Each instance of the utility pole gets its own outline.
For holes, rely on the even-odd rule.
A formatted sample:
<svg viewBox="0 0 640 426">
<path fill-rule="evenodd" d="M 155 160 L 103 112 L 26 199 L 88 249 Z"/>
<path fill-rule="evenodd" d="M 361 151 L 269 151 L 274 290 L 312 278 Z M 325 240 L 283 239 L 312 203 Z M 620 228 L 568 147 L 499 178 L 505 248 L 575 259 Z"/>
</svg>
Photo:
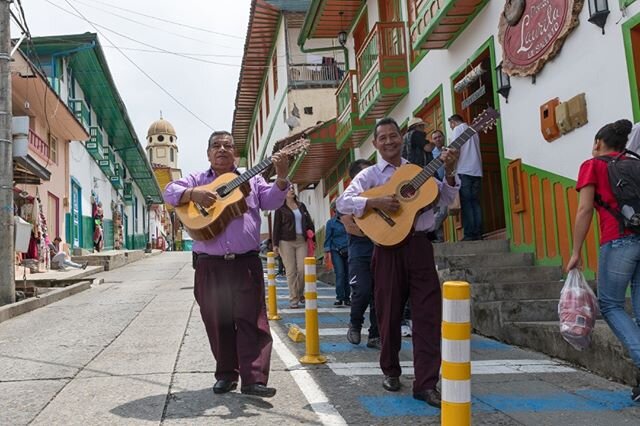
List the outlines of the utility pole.
<svg viewBox="0 0 640 426">
<path fill-rule="evenodd" d="M 13 162 L 12 131 L 12 111 L 10 61 L 11 42 L 10 33 L 10 5 L 13 0 L 0 0 L 0 236 L 0 287 L 0 306 L 15 302 L 15 269 L 13 201 Z"/>
</svg>

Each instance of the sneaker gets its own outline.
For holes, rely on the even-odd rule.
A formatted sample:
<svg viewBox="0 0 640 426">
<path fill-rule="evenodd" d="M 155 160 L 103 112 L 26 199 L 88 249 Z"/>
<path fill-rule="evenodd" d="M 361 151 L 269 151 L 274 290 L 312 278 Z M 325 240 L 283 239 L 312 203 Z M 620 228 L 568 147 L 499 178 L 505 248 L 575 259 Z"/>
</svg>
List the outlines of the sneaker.
<svg viewBox="0 0 640 426">
<path fill-rule="evenodd" d="M 343 302 L 341 300 L 337 300 L 334 302 L 334 306 L 342 306 Z"/>
<path fill-rule="evenodd" d="M 87 268 L 88 264 L 88 262 L 84 262 L 81 268 L 81 269 L 85 270 Z"/>
<path fill-rule="evenodd" d="M 640 386 L 636 386 L 632 388 L 632 392 L 631 397 L 632 401 L 636 402 L 640 402 Z"/>
<path fill-rule="evenodd" d="M 347 306 L 351 306 L 351 302 L 350 300 L 346 300 L 345 302 L 344 300 L 344 305 Z"/>
<path fill-rule="evenodd" d="M 369 337 L 366 346 L 369 348 L 381 350 L 381 342 L 380 337 L 375 337 L 373 338 Z"/>
<path fill-rule="evenodd" d="M 306 297 L 302 296 L 300 298 L 300 303 L 304 304 L 305 302 L 305 298 Z"/>
<path fill-rule="evenodd" d="M 289 307 L 291 309 L 298 309 L 299 307 L 298 303 L 291 303 Z"/>
<path fill-rule="evenodd" d="M 408 337 L 412 335 L 412 333 L 411 328 L 407 325 L 402 325 L 401 328 L 401 333 L 402 337 Z"/>
<path fill-rule="evenodd" d="M 361 329 L 360 327 L 356 327 L 349 324 L 349 328 L 347 334 L 347 340 L 354 345 L 359 345 L 361 341 Z"/>
</svg>

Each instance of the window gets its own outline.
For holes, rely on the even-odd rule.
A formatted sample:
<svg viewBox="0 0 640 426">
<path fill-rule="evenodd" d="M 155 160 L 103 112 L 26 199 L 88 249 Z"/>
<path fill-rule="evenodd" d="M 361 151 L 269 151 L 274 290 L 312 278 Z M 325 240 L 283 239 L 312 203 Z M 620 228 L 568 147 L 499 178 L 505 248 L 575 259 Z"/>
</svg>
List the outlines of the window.
<svg viewBox="0 0 640 426">
<path fill-rule="evenodd" d="M 276 94 L 278 89 L 278 85 L 277 64 L 277 49 L 275 49 L 273 54 L 272 61 L 272 74 L 273 78 L 274 96 L 274 98 Z"/>
<path fill-rule="evenodd" d="M 312 115 L 313 113 L 313 107 L 304 107 L 303 110 L 304 110 L 304 114 L 308 115 Z"/>
<path fill-rule="evenodd" d="M 49 149 L 49 158 L 53 163 L 57 164 L 58 162 L 58 143 L 56 138 L 52 136 L 50 136 Z"/>
<path fill-rule="evenodd" d="M 159 135 L 157 138 L 159 142 L 163 142 L 164 141 L 164 137 L 163 135 Z"/>
<path fill-rule="evenodd" d="M 170 162 L 174 162 L 174 150 L 172 147 L 170 150 Z"/>
</svg>

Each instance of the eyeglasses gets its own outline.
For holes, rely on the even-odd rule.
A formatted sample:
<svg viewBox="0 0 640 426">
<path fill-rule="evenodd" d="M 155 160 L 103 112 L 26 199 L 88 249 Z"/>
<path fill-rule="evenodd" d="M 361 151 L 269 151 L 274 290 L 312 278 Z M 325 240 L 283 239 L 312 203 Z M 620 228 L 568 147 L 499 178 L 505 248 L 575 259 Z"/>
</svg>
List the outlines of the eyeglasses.
<svg viewBox="0 0 640 426">
<path fill-rule="evenodd" d="M 232 144 L 224 144 L 222 145 L 214 143 L 209 148 L 209 149 L 214 150 L 219 150 L 222 148 L 223 148 L 227 151 L 231 151 L 234 149 L 234 145 Z"/>
</svg>

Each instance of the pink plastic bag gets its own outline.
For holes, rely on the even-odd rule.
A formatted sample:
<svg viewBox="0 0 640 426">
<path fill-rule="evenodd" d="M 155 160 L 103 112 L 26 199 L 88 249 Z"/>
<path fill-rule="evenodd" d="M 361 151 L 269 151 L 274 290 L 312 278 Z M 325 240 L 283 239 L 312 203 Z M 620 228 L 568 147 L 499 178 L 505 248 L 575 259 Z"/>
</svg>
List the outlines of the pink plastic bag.
<svg viewBox="0 0 640 426">
<path fill-rule="evenodd" d="M 572 346 L 576 349 L 581 351 L 587 348 L 591 341 L 591 336 L 599 310 L 596 297 L 586 281 L 582 273 L 576 269 L 572 269 L 568 274 L 567 278 L 561 292 L 558 308 L 558 312 L 560 321 L 560 331 L 563 338 Z"/>
</svg>

